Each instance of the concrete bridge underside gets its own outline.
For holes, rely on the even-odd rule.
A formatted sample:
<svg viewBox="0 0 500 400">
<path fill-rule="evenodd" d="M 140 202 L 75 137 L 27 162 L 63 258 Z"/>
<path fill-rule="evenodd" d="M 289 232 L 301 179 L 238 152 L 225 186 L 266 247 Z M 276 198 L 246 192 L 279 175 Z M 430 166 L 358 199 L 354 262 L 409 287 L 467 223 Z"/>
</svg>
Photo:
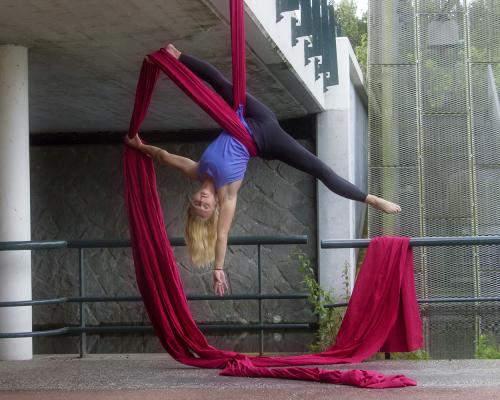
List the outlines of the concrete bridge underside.
<svg viewBox="0 0 500 400">
<path fill-rule="evenodd" d="M 215 6 L 206 0 L 123 0 L 119 1 L 37 0 L 2 0 L 0 14 L 0 44 L 13 44 L 27 47 L 29 56 L 29 83 L 30 133 L 126 131 L 128 125 L 140 65 L 144 55 L 171 41 L 181 50 L 213 63 L 231 79 L 230 31 L 224 12 L 225 2 Z M 248 90 L 271 107 L 281 119 L 300 117 L 320 110 L 307 89 L 293 73 L 263 31 L 258 30 L 247 8 L 247 40 Z M 153 99 L 151 110 L 144 125 L 144 130 L 176 131 L 187 129 L 215 128 L 216 124 L 164 77 Z"/>
</svg>

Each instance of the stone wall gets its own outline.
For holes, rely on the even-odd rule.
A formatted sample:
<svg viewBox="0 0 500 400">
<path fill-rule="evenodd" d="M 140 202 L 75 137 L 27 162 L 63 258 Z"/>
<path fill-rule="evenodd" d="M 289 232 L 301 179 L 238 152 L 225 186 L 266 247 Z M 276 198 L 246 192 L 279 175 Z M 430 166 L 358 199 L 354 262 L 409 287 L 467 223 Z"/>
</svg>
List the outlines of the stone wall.
<svg viewBox="0 0 500 400">
<path fill-rule="evenodd" d="M 60 146 L 31 146 L 31 203 L 33 240 L 64 239 L 112 239 L 129 237 L 123 194 L 121 145 L 64 145 Z M 307 234 L 311 240 L 307 246 L 270 246 L 262 248 L 263 293 L 303 292 L 302 277 L 298 269 L 298 262 L 289 256 L 299 248 L 315 259 L 316 254 L 315 179 L 280 162 L 256 159 L 251 161 L 240 195 L 232 235 L 272 235 Z M 87 295 L 103 296 L 138 294 L 130 249 L 84 250 L 84 258 Z M 78 295 L 78 253 L 75 249 L 33 251 L 33 298 L 38 299 Z M 186 180 L 178 171 L 157 165 L 158 185 L 169 236 L 182 236 L 186 196 L 197 184 Z M 258 301 L 191 301 L 191 308 L 197 322 L 230 322 L 255 323 L 258 319 Z M 257 292 L 257 246 L 233 246 L 228 249 L 225 265 L 232 294 Z M 150 324 L 141 302 L 119 302 L 115 303 L 92 303 L 87 305 L 87 325 L 135 325 Z M 156 337 L 148 334 L 88 335 L 88 352 L 129 352 L 162 351 Z M 72 304 L 33 307 L 33 322 L 35 330 L 79 324 L 78 306 Z M 314 320 L 306 301 L 277 301 L 264 301 L 264 322 L 301 322 Z M 189 263 L 185 248 L 179 246 L 175 251 L 187 294 L 212 293 L 210 270 L 193 268 Z M 266 348 L 272 347 L 273 351 L 306 351 L 312 334 L 270 333 L 266 335 Z M 34 353 L 78 353 L 78 337 L 34 338 Z M 228 336 L 219 334 L 209 336 L 210 342 L 218 346 L 246 351 L 257 351 L 259 336 L 253 332 Z M 161 144 L 171 152 L 198 159 L 207 143 L 186 144 Z M 301 141 L 305 146 L 312 150 L 313 142 Z"/>
</svg>

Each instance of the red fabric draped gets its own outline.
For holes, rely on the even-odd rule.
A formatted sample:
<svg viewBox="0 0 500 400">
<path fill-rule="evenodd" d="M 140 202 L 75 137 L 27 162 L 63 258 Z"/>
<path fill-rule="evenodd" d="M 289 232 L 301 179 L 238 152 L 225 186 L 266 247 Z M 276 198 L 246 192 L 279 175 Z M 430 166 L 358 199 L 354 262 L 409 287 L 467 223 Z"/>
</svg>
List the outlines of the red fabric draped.
<svg viewBox="0 0 500 400">
<path fill-rule="evenodd" d="M 415 385 L 414 381 L 401 375 L 385 376 L 374 371 L 338 371 L 294 366 L 360 362 L 379 351 L 412 351 L 422 346 L 421 324 L 414 286 L 412 253 L 408 238 L 380 237 L 372 240 L 358 278 L 335 344 L 323 353 L 282 357 L 253 357 L 234 352 L 221 350 L 210 346 L 192 318 L 174 255 L 166 231 L 156 185 L 156 179 L 152 160 L 135 149 L 124 146 L 124 161 L 125 195 L 137 284 L 153 328 L 165 350 L 177 361 L 191 366 L 222 369 L 221 375 L 297 379 L 342 384 L 371 388 L 401 387 Z M 152 63 L 144 62 L 141 70 L 129 132 L 130 137 L 136 134 L 145 117 L 160 69 L 220 125 L 244 144 L 254 157 L 257 153 L 256 145 L 232 108 L 179 61 L 163 49 L 148 56 Z M 239 84 L 235 94 L 235 108 L 242 104 L 245 98 L 244 65 L 243 6 L 242 0 L 231 0 L 231 18 L 239 18 L 241 25 L 232 28 L 233 50 L 234 57 L 243 61 L 235 73 Z M 289 368 L 268 368 L 285 366 Z"/>
<path fill-rule="evenodd" d="M 229 132 L 248 148 L 251 157 L 257 156 L 257 148 L 253 139 L 240 120 L 235 112 L 225 101 L 225 100 L 212 90 L 199 78 L 184 65 L 164 49 L 162 49 L 154 53 L 148 55 L 148 58 L 160 69 L 196 103 L 205 111 L 223 128 Z M 153 78 L 149 75 L 157 72 L 153 69 L 147 68 L 143 64 L 137 88 L 146 87 L 150 87 L 149 83 Z M 145 83 L 141 83 L 141 79 L 144 79 Z"/>
<path fill-rule="evenodd" d="M 246 105 L 246 71 L 245 48 L 244 14 L 244 5 L 242 0 L 230 0 L 231 41 L 232 49 L 232 62 L 233 90 L 234 103 L 233 107 L 236 111 L 241 105 L 244 109 Z"/>
<path fill-rule="evenodd" d="M 267 368 L 287 366 L 360 362 L 384 348 L 389 351 L 412 351 L 422 346 L 421 324 L 414 290 L 412 253 L 408 238 L 382 237 L 373 239 L 368 250 L 335 344 L 325 352 L 314 354 L 283 357 L 253 357 L 212 347 L 194 322 L 189 309 L 174 255 L 167 236 L 156 184 L 155 174 L 152 160 L 136 150 L 126 146 L 124 150 L 124 168 L 126 199 L 137 283 L 154 330 L 165 350 L 175 359 L 187 365 L 209 368 L 223 368 L 222 375 L 300 379 L 376 388 L 416 385 L 414 381 L 401 375 L 385 376 L 373 371 L 334 371 L 315 368 Z"/>
<path fill-rule="evenodd" d="M 136 90 L 134 109 L 129 127 L 129 137 L 133 137 L 138 131 L 141 124 L 146 116 L 151 100 L 152 95 L 159 75 L 159 70 L 158 66 L 144 60 L 141 69 L 139 79 Z"/>
</svg>

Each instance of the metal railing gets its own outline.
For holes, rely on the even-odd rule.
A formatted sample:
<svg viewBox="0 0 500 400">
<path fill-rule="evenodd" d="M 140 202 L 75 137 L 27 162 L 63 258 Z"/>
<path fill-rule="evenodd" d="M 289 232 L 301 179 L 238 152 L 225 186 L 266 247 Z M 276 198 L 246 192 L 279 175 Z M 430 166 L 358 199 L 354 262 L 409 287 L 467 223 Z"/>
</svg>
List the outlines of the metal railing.
<svg viewBox="0 0 500 400">
<path fill-rule="evenodd" d="M 50 330 L 30 332 L 0 333 L 0 338 L 28 337 L 66 335 L 80 335 L 80 357 L 87 353 L 86 344 L 86 333 L 153 332 L 152 326 L 86 326 L 84 304 L 91 302 L 143 301 L 140 296 L 86 296 L 83 251 L 90 248 L 120 248 L 130 247 L 130 240 L 71 240 L 69 241 L 36 241 L 14 242 L 0 242 L 0 251 L 13 250 L 39 250 L 71 248 L 78 249 L 79 255 L 79 283 L 80 289 L 78 297 L 66 297 L 38 300 L 0 302 L 0 307 L 26 306 L 71 303 L 78 303 L 80 307 L 80 326 L 74 327 L 66 327 Z M 257 324 L 199 324 L 200 329 L 206 331 L 223 330 L 228 331 L 245 330 L 258 330 L 260 334 L 260 353 L 264 354 L 264 346 L 263 342 L 264 330 L 311 329 L 314 324 L 308 323 L 280 323 L 264 324 L 262 313 L 262 300 L 275 299 L 308 299 L 308 293 L 272 294 L 262 294 L 261 245 L 280 245 L 307 244 L 307 236 L 285 236 L 281 237 L 265 236 L 230 237 L 228 245 L 257 245 L 258 293 L 250 294 L 238 294 L 222 296 L 195 294 L 188 296 L 188 300 L 259 300 L 259 320 Z M 465 236 L 463 237 L 418 237 L 410 239 L 410 246 L 441 246 L 500 245 L 500 236 Z M 321 240 L 322 249 L 361 248 L 369 247 L 370 239 L 355 239 L 349 240 L 340 239 L 336 240 Z M 418 299 L 419 304 L 437 303 L 500 302 L 500 297 L 461 297 L 459 298 L 438 298 Z M 174 246 L 181 246 L 185 245 L 183 238 L 173 238 L 170 243 Z M 345 307 L 348 303 L 341 303 L 327 304 L 326 307 Z"/>
<path fill-rule="evenodd" d="M 422 237 L 410 238 L 410 246 L 414 247 L 425 246 L 453 246 L 476 245 L 500 245 L 500 236 L 493 236 L 473 236 L 451 237 Z M 321 248 L 325 249 L 356 248 L 363 248 L 368 247 L 371 239 L 330 239 L 321 241 Z M 496 302 L 500 301 L 500 297 L 462 297 L 460 298 L 438 298 L 418 299 L 418 304 L 443 303 L 479 302 Z M 326 307 L 344 307 L 349 303 L 336 303 L 334 304 L 327 304 Z"/>
<path fill-rule="evenodd" d="M 0 302 L 0 307 L 10 307 L 74 303 L 79 304 L 79 326 L 70 327 L 68 326 L 49 330 L 25 332 L 0 333 L 0 338 L 32 337 L 66 335 L 80 335 L 80 357 L 84 356 L 87 352 L 86 333 L 95 333 L 153 332 L 152 326 L 86 326 L 85 303 L 106 302 L 139 302 L 143 299 L 139 296 L 87 296 L 85 286 L 84 249 L 107 248 L 125 248 L 130 247 L 130 240 L 61 240 L 51 241 L 46 240 L 42 241 L 22 241 L 0 242 L 0 251 L 18 250 L 78 249 L 79 287 L 79 297 L 62 297 L 37 300 Z M 262 277 L 261 246 L 266 245 L 280 245 L 307 244 L 307 235 L 295 235 L 293 236 L 235 236 L 229 238 L 228 245 L 257 245 L 257 268 L 258 292 L 253 294 L 235 294 L 222 296 L 195 294 L 187 296 L 188 300 L 258 300 L 258 324 L 198 324 L 198 327 L 204 331 L 238 331 L 259 330 L 260 342 L 259 348 L 260 354 L 264 354 L 264 330 L 279 330 L 312 329 L 312 323 L 276 323 L 268 324 L 263 321 L 262 300 L 272 300 L 308 299 L 308 293 L 272 294 L 262 293 Z M 184 238 L 176 237 L 169 240 L 172 246 L 185 246 Z"/>
<path fill-rule="evenodd" d="M 490 235 L 492 236 L 474 236 L 452 237 L 422 237 L 410 238 L 410 246 L 414 247 L 423 246 L 449 246 L 492 245 L 500 245 L 500 236 Z M 369 247 L 370 239 L 331 239 L 327 240 L 322 240 L 320 246 L 324 249 L 359 248 L 364 248 Z M 465 303 L 500 302 L 500 297 L 469 297 L 451 298 L 437 298 L 417 299 L 418 304 L 445 303 Z M 345 302 L 324 305 L 328 308 L 345 307 L 349 304 Z M 390 360 L 390 353 L 385 353 L 385 358 Z"/>
</svg>

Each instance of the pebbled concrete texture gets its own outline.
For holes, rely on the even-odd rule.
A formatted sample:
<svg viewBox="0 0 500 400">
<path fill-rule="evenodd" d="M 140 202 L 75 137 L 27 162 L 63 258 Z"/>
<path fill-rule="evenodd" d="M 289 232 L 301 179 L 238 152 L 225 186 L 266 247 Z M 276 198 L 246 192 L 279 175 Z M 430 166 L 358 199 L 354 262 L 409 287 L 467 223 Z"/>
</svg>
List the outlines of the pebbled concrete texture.
<svg viewBox="0 0 500 400">
<path fill-rule="evenodd" d="M 90 355 L 82 359 L 75 355 L 53 355 L 37 356 L 31 361 L 0 361 L 0 399 L 67 399 L 107 399 L 113 398 L 136 399 L 194 399 L 199 397 L 205 399 L 233 398 L 250 399 L 293 399 L 305 396 L 321 399 L 331 398 L 350 399 L 496 399 L 500 398 L 500 360 L 445 360 L 407 361 L 397 360 L 365 362 L 361 364 L 331 365 L 322 367 L 329 369 L 364 369 L 375 370 L 387 374 L 403 374 L 416 380 L 418 385 L 414 387 L 380 390 L 366 389 L 299 381 L 253 378 L 236 378 L 219 376 L 217 370 L 192 368 L 181 365 L 163 354 L 110 354 Z"/>
</svg>

